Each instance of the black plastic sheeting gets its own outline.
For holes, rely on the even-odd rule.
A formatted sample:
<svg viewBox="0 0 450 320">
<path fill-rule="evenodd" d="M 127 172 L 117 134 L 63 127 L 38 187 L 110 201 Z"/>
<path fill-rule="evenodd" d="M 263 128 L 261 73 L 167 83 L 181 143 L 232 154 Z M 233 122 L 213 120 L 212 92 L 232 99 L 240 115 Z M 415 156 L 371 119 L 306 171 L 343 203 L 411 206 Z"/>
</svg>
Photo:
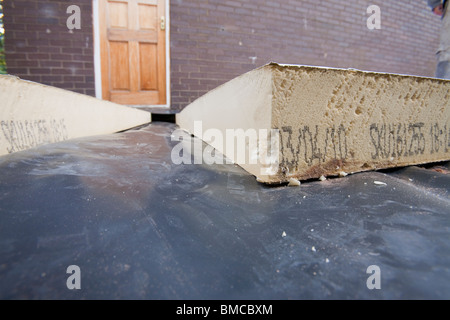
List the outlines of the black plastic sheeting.
<svg viewBox="0 0 450 320">
<path fill-rule="evenodd" d="M 450 299 L 450 211 L 448 162 L 437 169 L 411 167 L 388 171 L 360 173 L 341 178 L 303 183 L 300 187 L 266 187 L 236 165 L 174 165 L 171 160 L 171 150 L 178 142 L 171 142 L 171 134 L 177 126 L 167 123 L 153 123 L 147 127 L 122 133 L 75 140 L 40 147 L 0 158 L 0 299 Z M 65 283 L 70 275 L 65 271 L 70 264 L 80 266 L 81 290 L 69 290 Z M 367 288 L 368 266 L 379 266 L 381 289 Z"/>
</svg>

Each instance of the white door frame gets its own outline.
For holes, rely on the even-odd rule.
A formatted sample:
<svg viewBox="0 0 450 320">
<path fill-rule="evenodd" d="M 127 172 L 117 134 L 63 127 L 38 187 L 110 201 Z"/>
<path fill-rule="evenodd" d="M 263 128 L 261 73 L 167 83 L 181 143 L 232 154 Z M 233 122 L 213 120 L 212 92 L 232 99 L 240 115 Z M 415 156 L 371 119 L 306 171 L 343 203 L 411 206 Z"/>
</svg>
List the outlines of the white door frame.
<svg viewBox="0 0 450 320">
<path fill-rule="evenodd" d="M 92 0 L 93 16 L 94 42 L 94 64 L 95 86 L 95 97 L 102 100 L 101 68 L 100 53 L 100 37 L 99 14 L 99 0 Z M 171 99 L 170 90 L 170 10 L 170 0 L 165 0 L 166 24 L 166 41 L 165 45 L 166 57 L 166 101 L 167 101 L 165 105 L 152 105 L 152 107 L 170 108 L 170 97 Z M 149 107 L 147 106 L 141 106 L 144 107 Z"/>
</svg>

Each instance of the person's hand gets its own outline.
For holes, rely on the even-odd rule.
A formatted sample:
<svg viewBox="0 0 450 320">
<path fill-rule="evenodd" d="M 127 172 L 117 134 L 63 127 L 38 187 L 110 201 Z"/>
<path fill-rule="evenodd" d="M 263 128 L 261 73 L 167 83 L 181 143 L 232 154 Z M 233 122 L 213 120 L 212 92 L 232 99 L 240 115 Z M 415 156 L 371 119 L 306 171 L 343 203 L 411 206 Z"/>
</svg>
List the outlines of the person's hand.
<svg viewBox="0 0 450 320">
<path fill-rule="evenodd" d="M 441 4 L 437 6 L 433 9 L 434 14 L 439 15 L 437 16 L 442 16 L 444 12 L 444 8 L 443 4 Z"/>
</svg>

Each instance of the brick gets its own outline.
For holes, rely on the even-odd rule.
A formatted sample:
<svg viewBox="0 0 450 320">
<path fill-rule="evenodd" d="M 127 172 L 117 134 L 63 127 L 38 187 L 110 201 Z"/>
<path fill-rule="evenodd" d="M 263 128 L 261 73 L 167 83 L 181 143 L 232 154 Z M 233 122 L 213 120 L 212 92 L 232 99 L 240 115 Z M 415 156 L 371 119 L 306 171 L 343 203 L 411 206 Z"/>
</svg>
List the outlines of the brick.
<svg viewBox="0 0 450 320">
<path fill-rule="evenodd" d="M 66 11 L 67 6 L 74 3 L 66 0 L 53 0 L 55 1 L 41 0 L 26 1 L 18 0 L 12 0 L 4 2 L 6 38 L 5 53 L 9 71 L 21 77 L 32 77 L 36 80 L 40 80 L 51 85 L 55 84 L 66 89 L 75 89 L 75 82 L 79 83 L 84 82 L 86 88 L 80 91 L 94 90 L 95 85 L 94 74 L 92 42 L 92 0 L 82 0 L 76 1 L 82 11 L 82 29 L 69 34 L 66 25 L 67 16 Z M 86 48 L 86 39 L 88 39 L 88 48 Z M 71 74 L 76 71 L 76 75 Z"/>
<path fill-rule="evenodd" d="M 50 55 L 46 53 L 32 53 L 27 55 L 29 60 L 33 59 L 34 60 L 40 61 L 47 60 L 49 59 Z"/>
<path fill-rule="evenodd" d="M 60 82 L 64 81 L 62 76 L 54 75 L 44 75 L 40 78 L 42 78 L 42 82 L 45 84 L 50 84 Z"/>
<path fill-rule="evenodd" d="M 27 45 L 33 47 L 37 48 L 40 47 L 44 46 L 48 46 L 49 40 L 47 39 L 42 39 L 36 40 L 27 38 Z"/>
<path fill-rule="evenodd" d="M 61 48 L 57 47 L 38 47 L 38 52 L 41 53 L 59 53 L 61 52 Z"/>
<path fill-rule="evenodd" d="M 11 38 L 12 37 L 16 39 L 23 39 L 32 40 L 36 40 L 38 39 L 38 35 L 37 32 L 33 31 L 28 31 L 14 30 L 16 31 L 11 31 Z M 10 35 L 10 32 L 8 31 L 7 30 L 7 34 Z"/>
<path fill-rule="evenodd" d="M 52 39 L 54 40 L 50 40 L 50 44 L 51 46 L 55 46 L 63 48 L 70 48 L 72 45 L 72 41 L 70 40 L 56 39 Z"/>
<path fill-rule="evenodd" d="M 25 60 L 27 59 L 27 54 L 23 53 L 17 53 L 16 51 L 16 53 L 8 55 L 9 60 L 9 64 L 10 63 L 14 61 Z"/>
<path fill-rule="evenodd" d="M 81 62 L 68 61 L 64 61 L 63 63 L 63 67 L 66 68 L 74 68 L 79 69 L 84 67 L 84 64 Z"/>
<path fill-rule="evenodd" d="M 15 60 L 15 62 L 17 66 L 28 67 L 38 67 L 39 65 L 39 61 L 35 60 Z"/>
<path fill-rule="evenodd" d="M 83 50 L 82 48 L 78 48 L 71 46 L 62 46 L 61 51 L 62 53 L 75 54 L 80 54 L 80 56 L 83 52 Z"/>
<path fill-rule="evenodd" d="M 35 75 L 39 75 L 48 74 L 49 70 L 50 69 L 44 68 L 35 67 L 31 67 L 30 66 L 29 73 Z"/>
<path fill-rule="evenodd" d="M 37 17 L 36 21 L 38 22 L 36 23 L 47 25 L 57 25 L 59 24 L 59 20 L 58 18 L 42 17 Z"/>
<path fill-rule="evenodd" d="M 64 68 L 52 68 L 51 70 L 51 74 L 54 75 L 72 75 L 72 74 L 71 70 Z"/>
<path fill-rule="evenodd" d="M 58 87 L 64 89 L 75 89 L 74 84 L 75 83 L 67 82 L 63 82 L 58 84 Z"/>
<path fill-rule="evenodd" d="M 81 68 L 75 71 L 75 75 L 92 76 L 94 75 L 94 70 L 90 70 Z"/>
<path fill-rule="evenodd" d="M 90 75 L 85 75 L 84 78 L 84 82 L 88 82 L 91 83 L 95 81 L 95 79 L 94 75 L 88 76 Z"/>
<path fill-rule="evenodd" d="M 16 75 L 21 77 L 22 75 L 26 75 L 28 74 L 28 70 L 27 68 L 19 67 L 8 67 L 7 69 L 8 73 L 12 75 Z M 7 62 L 6 60 L 7 64 L 8 64 L 8 59 Z"/>
<path fill-rule="evenodd" d="M 89 70 L 93 70 L 94 68 L 94 63 L 92 62 L 84 62 L 83 65 L 84 65 L 84 69 Z"/>
<path fill-rule="evenodd" d="M 69 54 L 51 54 L 51 58 L 52 60 L 67 61 L 72 61 L 72 56 Z"/>
<path fill-rule="evenodd" d="M 75 82 L 74 84 L 75 88 L 80 89 L 78 88 L 83 89 L 87 89 L 91 88 L 91 85 L 89 83 L 81 82 L 82 83 Z"/>
<path fill-rule="evenodd" d="M 64 76 L 63 78 L 64 82 L 83 82 L 85 79 L 85 77 L 81 76 Z"/>
<path fill-rule="evenodd" d="M 18 50 L 18 52 L 25 53 L 34 53 L 38 52 L 38 51 L 37 47 L 27 46 L 23 46 L 25 47 L 20 47 Z"/>
</svg>

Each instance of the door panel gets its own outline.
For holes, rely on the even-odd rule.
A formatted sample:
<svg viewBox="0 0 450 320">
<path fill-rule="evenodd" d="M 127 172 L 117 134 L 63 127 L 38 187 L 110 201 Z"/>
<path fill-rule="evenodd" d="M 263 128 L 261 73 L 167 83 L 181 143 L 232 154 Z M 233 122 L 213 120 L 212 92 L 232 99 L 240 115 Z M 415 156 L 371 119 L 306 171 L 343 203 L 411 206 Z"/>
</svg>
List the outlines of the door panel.
<svg viewBox="0 0 450 320">
<path fill-rule="evenodd" d="M 140 90 L 157 90 L 158 86 L 157 77 L 158 79 L 157 62 L 158 64 L 157 53 L 157 47 L 155 44 L 141 43 L 140 46 L 140 75 L 141 77 L 140 82 L 141 86 Z"/>
<path fill-rule="evenodd" d="M 129 82 L 130 78 L 129 73 L 129 58 L 128 43 L 126 42 L 111 41 L 109 45 L 110 45 L 110 51 L 111 85 L 111 90 L 129 90 L 130 88 Z"/>
<path fill-rule="evenodd" d="M 157 30 L 158 18 L 157 11 L 157 7 L 154 5 L 139 4 L 138 8 L 139 12 L 139 26 L 141 30 Z"/>
<path fill-rule="evenodd" d="M 100 31 L 102 82 L 102 95 L 104 99 L 123 104 L 138 105 L 166 104 L 166 84 L 165 29 L 161 22 L 165 17 L 165 0 L 100 0 Z"/>
<path fill-rule="evenodd" d="M 110 24 L 109 27 L 112 28 L 118 28 L 127 29 L 128 27 L 128 5 L 127 3 L 119 2 L 114 2 L 110 1 L 108 5 L 109 9 Z"/>
</svg>

